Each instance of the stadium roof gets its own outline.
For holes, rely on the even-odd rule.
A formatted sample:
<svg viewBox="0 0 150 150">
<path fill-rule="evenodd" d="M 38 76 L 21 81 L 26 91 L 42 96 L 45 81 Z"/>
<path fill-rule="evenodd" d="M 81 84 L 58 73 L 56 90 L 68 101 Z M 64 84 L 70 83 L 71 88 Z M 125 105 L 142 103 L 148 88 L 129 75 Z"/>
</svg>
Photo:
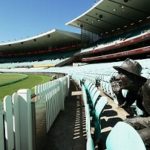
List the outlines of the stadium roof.
<svg viewBox="0 0 150 150">
<path fill-rule="evenodd" d="M 141 21 L 146 18 L 150 20 L 150 10 L 149 8 L 150 4 L 150 0 L 99 0 L 98 2 L 94 4 L 91 8 L 84 13 L 78 17 L 67 23 L 65 24 L 68 25 L 74 26 L 78 28 L 79 28 L 83 27 L 84 29 L 95 33 L 99 33 L 108 32 L 114 30 L 118 30 L 123 27 L 127 26 L 132 25 L 137 21 Z M 54 29 L 39 35 L 24 39 L 10 42 L 4 42 L 0 43 L 0 52 L 5 51 L 26 50 L 30 50 L 35 48 L 41 49 L 50 48 L 69 45 L 71 43 L 77 43 L 81 42 L 81 35 L 77 33 L 70 32 L 56 29 Z"/>
<path fill-rule="evenodd" d="M 98 2 L 94 4 L 91 8 L 84 13 L 66 24 L 66 25 L 70 25 L 75 27 L 82 28 L 88 31 L 90 31 L 94 33 L 100 33 L 112 31 L 116 30 L 120 30 L 120 28 L 125 27 L 132 25 L 134 25 L 137 21 L 142 22 L 143 19 L 150 19 L 150 10 L 149 8 L 150 4 L 150 0 L 99 0 Z"/>
<path fill-rule="evenodd" d="M 71 44 L 74 43 L 79 42 L 81 41 L 80 36 L 80 34 L 66 31 L 58 30 L 59 29 L 54 29 L 52 30 L 47 32 L 39 35 L 24 39 L 16 41 L 10 42 L 8 42 L 0 43 L 0 51 L 10 51 L 30 49 L 38 48 L 38 49 L 55 47 L 56 46 L 64 46 L 71 43 Z"/>
</svg>

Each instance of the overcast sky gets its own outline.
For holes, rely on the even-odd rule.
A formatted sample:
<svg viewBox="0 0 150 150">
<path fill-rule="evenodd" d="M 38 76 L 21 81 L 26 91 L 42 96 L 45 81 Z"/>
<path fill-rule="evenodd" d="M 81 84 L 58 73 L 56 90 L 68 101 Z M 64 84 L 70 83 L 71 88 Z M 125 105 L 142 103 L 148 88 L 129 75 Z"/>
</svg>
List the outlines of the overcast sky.
<svg viewBox="0 0 150 150">
<path fill-rule="evenodd" d="M 66 26 L 65 23 L 68 22 L 77 17 L 92 7 L 95 2 L 95 0 L 0 0 L 0 42 L 5 41 L 5 42 L 12 41 L 34 36 L 48 31 L 55 28 L 70 31 L 76 31 L 76 29 L 72 27 Z"/>
</svg>

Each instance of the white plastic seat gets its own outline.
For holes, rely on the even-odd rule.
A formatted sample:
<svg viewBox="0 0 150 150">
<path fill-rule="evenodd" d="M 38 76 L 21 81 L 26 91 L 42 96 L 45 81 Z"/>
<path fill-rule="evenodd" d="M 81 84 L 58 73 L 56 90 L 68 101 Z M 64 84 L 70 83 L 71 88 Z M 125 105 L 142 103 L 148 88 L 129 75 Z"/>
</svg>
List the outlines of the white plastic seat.
<svg viewBox="0 0 150 150">
<path fill-rule="evenodd" d="M 107 103 L 108 102 L 107 97 L 103 96 L 101 97 L 100 98 L 97 103 L 95 107 L 95 114 L 97 118 L 99 118 L 102 111 Z"/>
<path fill-rule="evenodd" d="M 97 90 L 95 94 L 92 99 L 93 106 L 95 106 L 96 101 L 99 96 L 100 96 L 100 92 Z"/>
<path fill-rule="evenodd" d="M 130 125 L 124 122 L 118 122 L 112 129 L 107 138 L 106 143 L 107 150 L 146 150 L 145 146 L 140 136 L 136 130 Z"/>
<path fill-rule="evenodd" d="M 87 137 L 86 150 L 95 150 L 94 145 L 93 139 L 92 138 L 90 134 L 88 137 L 87 135 Z"/>
<path fill-rule="evenodd" d="M 91 92 L 90 94 L 91 98 L 92 100 L 95 93 L 96 93 L 97 89 L 95 86 L 94 88 Z"/>
<path fill-rule="evenodd" d="M 101 134 L 101 127 L 100 116 L 102 111 L 107 103 L 108 102 L 106 97 L 105 96 L 101 96 L 103 97 L 100 97 L 95 107 L 95 111 L 94 122 L 95 126 L 94 124 L 95 128 L 95 134 L 94 132 L 95 140 L 98 141 L 99 141 Z"/>
</svg>

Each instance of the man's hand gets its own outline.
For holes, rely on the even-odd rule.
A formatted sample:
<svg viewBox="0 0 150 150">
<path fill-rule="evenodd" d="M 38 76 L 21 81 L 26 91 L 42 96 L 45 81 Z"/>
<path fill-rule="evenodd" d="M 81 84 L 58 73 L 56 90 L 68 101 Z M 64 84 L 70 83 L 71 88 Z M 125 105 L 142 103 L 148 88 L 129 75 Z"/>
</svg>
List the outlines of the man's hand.
<svg viewBox="0 0 150 150">
<path fill-rule="evenodd" d="M 115 78 L 117 77 L 113 76 L 110 80 L 110 81 L 112 88 L 112 89 L 115 94 L 118 94 L 121 90 L 121 89 L 118 79 Z"/>
</svg>

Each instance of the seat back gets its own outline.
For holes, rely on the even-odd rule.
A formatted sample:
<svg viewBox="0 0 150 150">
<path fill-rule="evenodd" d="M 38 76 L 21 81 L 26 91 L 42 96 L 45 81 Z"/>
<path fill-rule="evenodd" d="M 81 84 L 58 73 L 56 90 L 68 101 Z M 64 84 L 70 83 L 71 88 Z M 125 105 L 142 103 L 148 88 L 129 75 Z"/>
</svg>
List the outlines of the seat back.
<svg viewBox="0 0 150 150">
<path fill-rule="evenodd" d="M 95 113 L 93 121 L 94 119 L 94 125 L 95 129 L 94 138 L 97 143 L 100 139 L 101 137 L 101 122 L 99 116 L 100 118 L 101 113 L 104 108 L 104 107 L 107 103 L 107 98 L 104 96 L 102 96 L 102 98 L 101 96 L 96 104 L 95 109 Z"/>
<path fill-rule="evenodd" d="M 88 135 L 87 137 L 86 150 L 95 150 L 94 145 L 93 139 L 92 139 L 91 135 Z"/>
<path fill-rule="evenodd" d="M 106 143 L 107 150 L 146 150 L 145 146 L 140 136 L 136 130 L 130 125 L 124 122 L 118 122 L 112 129 L 107 138 Z"/>
<path fill-rule="evenodd" d="M 99 96 L 100 98 L 100 92 L 97 90 L 95 94 L 92 99 L 92 100 L 93 105 L 94 107 L 97 100 Z"/>
<path fill-rule="evenodd" d="M 98 119 L 99 119 L 101 113 L 108 101 L 106 96 L 102 96 L 102 98 L 101 96 L 97 102 L 97 103 L 95 107 L 95 114 Z"/>
<path fill-rule="evenodd" d="M 94 88 L 91 92 L 90 97 L 91 95 L 91 99 L 92 99 L 97 90 L 97 88 L 95 86 Z"/>
</svg>

